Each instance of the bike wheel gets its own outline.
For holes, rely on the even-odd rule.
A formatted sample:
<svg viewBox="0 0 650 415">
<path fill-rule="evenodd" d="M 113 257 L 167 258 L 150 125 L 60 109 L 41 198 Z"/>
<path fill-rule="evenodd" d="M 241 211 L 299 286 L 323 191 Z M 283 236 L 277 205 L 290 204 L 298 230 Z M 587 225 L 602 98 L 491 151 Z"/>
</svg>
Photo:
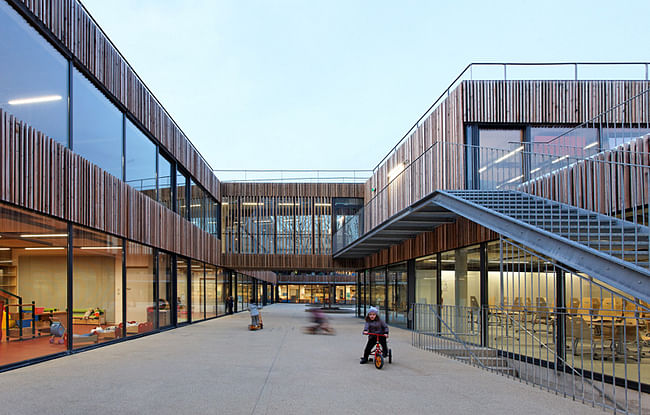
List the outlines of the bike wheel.
<svg viewBox="0 0 650 415">
<path fill-rule="evenodd" d="M 388 352 L 388 361 L 391 365 L 392 363 L 392 349 L 389 349 Z"/>
<path fill-rule="evenodd" d="M 381 369 L 382 368 L 384 364 L 384 360 L 380 352 L 375 355 L 374 362 L 375 366 L 377 369 Z"/>
</svg>

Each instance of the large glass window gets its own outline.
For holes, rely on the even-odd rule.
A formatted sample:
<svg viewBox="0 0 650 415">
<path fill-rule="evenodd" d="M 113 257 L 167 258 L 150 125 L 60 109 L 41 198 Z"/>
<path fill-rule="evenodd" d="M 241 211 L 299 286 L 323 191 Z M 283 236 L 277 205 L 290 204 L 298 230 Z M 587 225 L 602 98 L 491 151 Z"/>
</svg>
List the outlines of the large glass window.
<svg viewBox="0 0 650 415">
<path fill-rule="evenodd" d="M 314 236 L 315 254 L 326 255 L 331 254 L 332 250 L 332 206 L 330 198 L 316 198 L 314 205 L 314 223 L 315 234 Z"/>
<path fill-rule="evenodd" d="M 225 305 L 228 294 L 228 289 L 227 285 L 228 281 L 227 276 L 227 271 L 222 268 L 217 268 L 217 315 L 223 315 L 226 313 L 226 309 Z"/>
<path fill-rule="evenodd" d="M 258 220 L 259 226 L 259 233 L 258 237 L 259 243 L 259 254 L 273 254 L 275 247 L 274 241 L 275 235 L 275 221 L 274 198 L 268 197 L 260 197 L 259 214 Z"/>
<path fill-rule="evenodd" d="M 191 261 L 191 289 L 192 295 L 191 299 L 192 315 L 192 321 L 197 321 L 205 319 L 205 281 L 204 266 L 202 262 L 196 261 Z"/>
<path fill-rule="evenodd" d="M 78 70 L 73 69 L 73 151 L 118 178 L 122 179 L 122 151 L 123 147 L 122 140 L 122 125 L 123 117 L 121 112 L 96 88 Z"/>
<path fill-rule="evenodd" d="M 384 267 L 380 267 L 372 270 L 371 274 L 370 301 L 370 305 L 379 308 L 379 309 L 383 318 L 385 316 L 386 304 L 386 272 Z"/>
<path fill-rule="evenodd" d="M 219 238 L 221 237 L 220 232 L 220 215 L 221 207 L 219 203 L 213 198 L 206 194 L 207 212 L 206 211 L 207 232 Z"/>
<path fill-rule="evenodd" d="M 5 40 L 0 43 L 0 108 L 11 114 L 64 145 L 68 145 L 68 62 L 32 28 L 5 2 L 0 2 L 0 39 Z"/>
<path fill-rule="evenodd" d="M 74 226 L 73 231 L 73 242 L 74 246 L 73 257 L 73 347 L 82 347 L 112 340 L 123 336 L 122 323 L 122 266 L 123 248 L 121 239 L 96 231 Z"/>
<path fill-rule="evenodd" d="M 172 180 L 174 174 L 172 164 L 166 157 L 159 153 L 158 162 L 158 198 L 161 204 L 173 211 L 173 203 Z"/>
<path fill-rule="evenodd" d="M 388 280 L 389 284 L 388 291 L 388 320 L 391 324 L 406 327 L 407 323 L 408 304 L 407 275 L 407 267 L 406 263 L 393 265 L 388 267 Z"/>
<path fill-rule="evenodd" d="M 296 254 L 311 254 L 314 252 L 312 248 L 314 231 L 313 217 L 313 207 L 311 202 L 311 198 L 297 198 L 296 209 Z"/>
<path fill-rule="evenodd" d="M 158 301 L 159 327 L 165 327 L 171 325 L 172 321 L 171 316 L 171 306 L 173 297 L 172 286 L 172 259 L 171 255 L 163 252 L 160 252 L 158 256 L 158 272 L 159 276 Z"/>
<path fill-rule="evenodd" d="M 416 276 L 415 298 L 417 303 L 424 304 L 437 304 L 437 259 L 436 255 L 433 255 L 416 260 L 415 266 Z"/>
<path fill-rule="evenodd" d="M 154 257 L 152 248 L 133 242 L 127 242 L 126 259 L 126 287 L 127 315 L 126 330 L 127 336 L 148 332 L 155 328 L 154 280 Z"/>
<path fill-rule="evenodd" d="M 189 317 L 188 316 L 189 293 L 188 288 L 188 273 L 189 267 L 187 259 L 177 257 L 176 265 L 177 283 L 177 323 L 183 323 L 188 322 Z"/>
<path fill-rule="evenodd" d="M 66 348 L 63 337 L 67 331 L 67 247 L 68 237 L 66 224 L 43 216 L 0 204 L 0 366 L 55 353 L 64 352 Z M 61 327 L 56 331 L 54 344 L 49 343 L 52 325 Z"/>
<path fill-rule="evenodd" d="M 205 193 L 192 178 L 191 180 L 190 178 L 191 188 L 190 219 L 193 224 L 201 229 L 206 229 L 205 224 L 206 200 Z"/>
<path fill-rule="evenodd" d="M 210 265 L 206 265 L 205 274 L 206 305 L 206 318 L 216 317 L 217 313 L 217 267 Z"/>
<path fill-rule="evenodd" d="M 294 254 L 294 243 L 295 221 L 294 212 L 295 204 L 292 197 L 279 197 L 277 200 L 277 211 L 276 218 L 277 224 L 276 247 L 276 254 Z"/>
<path fill-rule="evenodd" d="M 153 199 L 157 200 L 156 160 L 157 156 L 156 151 L 156 145 L 130 121 L 126 119 L 126 124 L 125 171 L 125 181 L 131 186 Z"/>
<path fill-rule="evenodd" d="M 500 188 L 509 183 L 520 182 L 523 178 L 523 164 L 522 155 L 524 149 L 522 145 L 523 139 L 523 131 L 519 129 L 480 129 L 479 134 L 479 167 L 478 171 L 480 187 L 482 189 L 493 189 Z"/>
<path fill-rule="evenodd" d="M 257 201 L 257 197 L 251 196 L 253 197 L 241 197 L 240 231 L 241 233 L 241 253 L 257 253 L 258 243 L 258 214 L 260 202 Z"/>
</svg>

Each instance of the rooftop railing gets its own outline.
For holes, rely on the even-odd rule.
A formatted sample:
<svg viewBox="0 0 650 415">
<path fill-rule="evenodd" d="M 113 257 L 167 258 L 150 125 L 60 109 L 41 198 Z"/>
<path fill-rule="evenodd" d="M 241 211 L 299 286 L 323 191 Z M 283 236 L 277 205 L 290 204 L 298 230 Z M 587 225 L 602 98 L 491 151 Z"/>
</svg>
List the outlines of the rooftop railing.
<svg viewBox="0 0 650 415">
<path fill-rule="evenodd" d="M 404 140 L 412 134 L 419 126 L 443 101 L 461 82 L 468 80 L 600 80 L 604 79 L 613 80 L 649 80 L 649 62 L 563 62 L 535 63 L 510 62 L 506 63 L 469 63 L 438 97 L 433 103 L 404 134 L 395 145 L 379 162 L 372 171 L 374 172 L 397 150 Z"/>
<path fill-rule="evenodd" d="M 372 174 L 372 170 L 324 170 L 290 169 L 279 169 L 277 170 L 213 170 L 221 182 L 246 183 L 262 182 L 265 183 L 273 182 L 280 183 L 365 183 Z"/>
</svg>

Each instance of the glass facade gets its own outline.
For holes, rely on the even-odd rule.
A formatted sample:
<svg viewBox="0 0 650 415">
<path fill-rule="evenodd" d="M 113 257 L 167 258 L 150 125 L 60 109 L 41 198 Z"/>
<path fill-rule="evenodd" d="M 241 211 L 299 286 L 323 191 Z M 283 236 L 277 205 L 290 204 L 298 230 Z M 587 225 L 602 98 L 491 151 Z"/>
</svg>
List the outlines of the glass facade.
<svg viewBox="0 0 650 415">
<path fill-rule="evenodd" d="M 11 40 L 0 42 L 0 108 L 64 145 L 68 146 L 68 62 L 5 2 L 0 2 L 0 39 Z"/>
<path fill-rule="evenodd" d="M 206 318 L 217 317 L 217 267 L 210 265 L 206 265 L 205 270 L 205 291 L 206 295 L 205 299 L 206 305 Z"/>
<path fill-rule="evenodd" d="M 185 323 L 189 321 L 189 300 L 190 298 L 188 280 L 189 264 L 187 259 L 177 257 L 176 264 L 176 276 L 177 280 L 176 285 L 177 289 L 176 297 L 177 295 L 177 323 Z"/>
<path fill-rule="evenodd" d="M 172 316 L 173 290 L 172 255 L 164 252 L 158 252 L 158 322 L 160 329 L 172 325 Z"/>
<path fill-rule="evenodd" d="M 172 180 L 174 176 L 174 170 L 172 164 L 169 159 L 161 154 L 158 154 L 158 198 L 161 203 L 170 210 L 174 210 L 173 188 L 173 184 Z"/>
<path fill-rule="evenodd" d="M 403 327 L 407 327 L 408 300 L 407 279 L 407 263 L 395 264 L 387 268 L 388 294 L 388 323 Z"/>
<path fill-rule="evenodd" d="M 205 283 L 204 264 L 198 261 L 191 261 L 191 297 L 192 321 L 197 321 L 205 319 Z"/>
</svg>

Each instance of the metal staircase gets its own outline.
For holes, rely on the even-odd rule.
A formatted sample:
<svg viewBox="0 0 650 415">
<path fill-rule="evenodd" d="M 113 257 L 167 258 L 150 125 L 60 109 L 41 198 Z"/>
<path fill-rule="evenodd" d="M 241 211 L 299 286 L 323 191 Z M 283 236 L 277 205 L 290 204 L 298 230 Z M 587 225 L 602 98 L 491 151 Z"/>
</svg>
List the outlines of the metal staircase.
<svg viewBox="0 0 650 415">
<path fill-rule="evenodd" d="M 433 203 L 472 220 L 505 236 L 524 244 L 549 257 L 577 270 L 588 274 L 646 301 L 650 300 L 650 262 L 649 258 L 650 228 L 645 226 L 514 190 L 448 190 L 438 192 L 432 199 Z"/>
</svg>

